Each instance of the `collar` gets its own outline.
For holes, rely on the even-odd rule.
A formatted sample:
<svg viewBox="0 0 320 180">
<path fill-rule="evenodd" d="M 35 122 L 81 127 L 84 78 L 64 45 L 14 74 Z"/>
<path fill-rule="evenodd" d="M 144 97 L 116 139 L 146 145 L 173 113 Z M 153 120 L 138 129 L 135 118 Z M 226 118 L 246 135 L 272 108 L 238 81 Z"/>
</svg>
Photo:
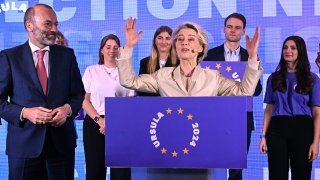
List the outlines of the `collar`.
<svg viewBox="0 0 320 180">
<path fill-rule="evenodd" d="M 234 51 L 230 51 L 224 42 L 224 50 L 225 54 L 235 53 L 234 54 L 234 55 L 239 56 L 240 50 L 240 46 Z"/>
<path fill-rule="evenodd" d="M 33 53 L 40 49 L 40 48 L 35 45 L 29 40 L 28 42 L 32 52 Z M 50 51 L 50 47 L 48 46 L 45 47 L 41 49 L 44 50 Z"/>
</svg>

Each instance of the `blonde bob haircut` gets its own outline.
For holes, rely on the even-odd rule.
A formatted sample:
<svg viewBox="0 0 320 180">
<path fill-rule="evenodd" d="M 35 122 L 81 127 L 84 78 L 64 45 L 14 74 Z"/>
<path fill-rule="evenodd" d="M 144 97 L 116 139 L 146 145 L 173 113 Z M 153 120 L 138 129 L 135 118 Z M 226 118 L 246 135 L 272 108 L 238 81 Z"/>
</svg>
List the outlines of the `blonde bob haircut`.
<svg viewBox="0 0 320 180">
<path fill-rule="evenodd" d="M 198 54 L 197 59 L 197 63 L 199 63 L 206 57 L 208 50 L 208 38 L 205 32 L 200 26 L 195 23 L 189 22 L 185 22 L 177 27 L 173 33 L 173 47 L 175 50 L 176 52 L 176 45 L 177 37 L 179 33 L 182 29 L 193 29 L 197 34 L 198 40 L 203 49 L 203 51 L 199 53 Z"/>
</svg>

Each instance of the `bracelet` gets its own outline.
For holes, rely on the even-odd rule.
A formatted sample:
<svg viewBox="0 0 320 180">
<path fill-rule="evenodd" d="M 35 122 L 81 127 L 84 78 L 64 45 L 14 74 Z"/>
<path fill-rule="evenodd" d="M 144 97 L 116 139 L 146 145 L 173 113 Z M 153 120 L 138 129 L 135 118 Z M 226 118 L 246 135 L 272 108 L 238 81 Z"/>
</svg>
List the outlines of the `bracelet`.
<svg viewBox="0 0 320 180">
<path fill-rule="evenodd" d="M 265 134 L 261 134 L 260 137 L 261 138 L 259 139 L 266 138 L 266 135 Z"/>
</svg>

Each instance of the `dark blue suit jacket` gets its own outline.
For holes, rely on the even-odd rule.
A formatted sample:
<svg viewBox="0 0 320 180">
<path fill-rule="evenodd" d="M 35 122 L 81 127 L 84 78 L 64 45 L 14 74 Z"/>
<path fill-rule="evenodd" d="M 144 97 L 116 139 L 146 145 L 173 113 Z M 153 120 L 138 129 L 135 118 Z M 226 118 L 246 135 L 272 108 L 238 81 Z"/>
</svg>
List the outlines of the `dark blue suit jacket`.
<svg viewBox="0 0 320 180">
<path fill-rule="evenodd" d="M 47 96 L 44 95 L 37 74 L 29 44 L 28 42 L 10 49 L 0 51 L 0 117 L 8 122 L 6 150 L 7 155 L 12 157 L 31 158 L 39 156 L 42 150 L 44 144 L 46 133 L 50 133 L 55 146 L 59 152 L 64 153 L 71 152 L 76 146 L 76 134 L 73 122 L 74 118 L 77 114 L 82 105 L 85 93 L 82 81 L 81 76 L 73 49 L 57 45 L 50 46 L 49 57 L 49 75 L 47 92 Z M 20 114 L 23 107 L 37 107 L 41 106 L 49 109 L 53 109 L 64 105 L 66 103 L 70 104 L 72 111 L 72 116 L 67 119 L 66 123 L 59 127 L 55 127 L 48 125 L 36 125 L 27 120 L 23 122 L 20 121 Z"/>
<path fill-rule="evenodd" d="M 204 61 L 225 61 L 224 50 L 224 44 L 221 45 L 216 47 L 209 50 L 207 55 Z M 249 57 L 247 50 L 243 48 L 240 45 L 240 53 L 239 51 L 240 57 L 240 61 L 248 61 L 248 57 Z M 253 130 L 254 129 L 253 114 L 252 112 L 248 112 L 247 119 L 248 117 L 248 128 L 249 130 Z M 260 80 L 259 81 L 255 90 L 254 96 L 259 96 L 262 90 L 262 86 Z"/>
</svg>

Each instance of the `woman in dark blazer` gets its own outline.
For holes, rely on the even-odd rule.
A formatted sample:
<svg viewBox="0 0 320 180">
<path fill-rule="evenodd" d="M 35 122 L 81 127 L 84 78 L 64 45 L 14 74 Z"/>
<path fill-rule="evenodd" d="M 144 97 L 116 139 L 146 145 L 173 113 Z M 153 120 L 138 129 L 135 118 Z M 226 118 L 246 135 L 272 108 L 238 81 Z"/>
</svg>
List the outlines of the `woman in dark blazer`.
<svg viewBox="0 0 320 180">
<path fill-rule="evenodd" d="M 172 48 L 172 30 L 170 27 L 166 26 L 160 26 L 156 31 L 154 35 L 153 40 L 151 52 L 151 55 L 140 60 L 140 65 L 139 74 L 149 74 L 153 73 L 163 67 L 174 67 L 178 65 L 177 63 L 176 55 Z M 159 96 L 159 94 L 150 93 L 138 92 L 139 97 L 140 96 Z"/>
</svg>

